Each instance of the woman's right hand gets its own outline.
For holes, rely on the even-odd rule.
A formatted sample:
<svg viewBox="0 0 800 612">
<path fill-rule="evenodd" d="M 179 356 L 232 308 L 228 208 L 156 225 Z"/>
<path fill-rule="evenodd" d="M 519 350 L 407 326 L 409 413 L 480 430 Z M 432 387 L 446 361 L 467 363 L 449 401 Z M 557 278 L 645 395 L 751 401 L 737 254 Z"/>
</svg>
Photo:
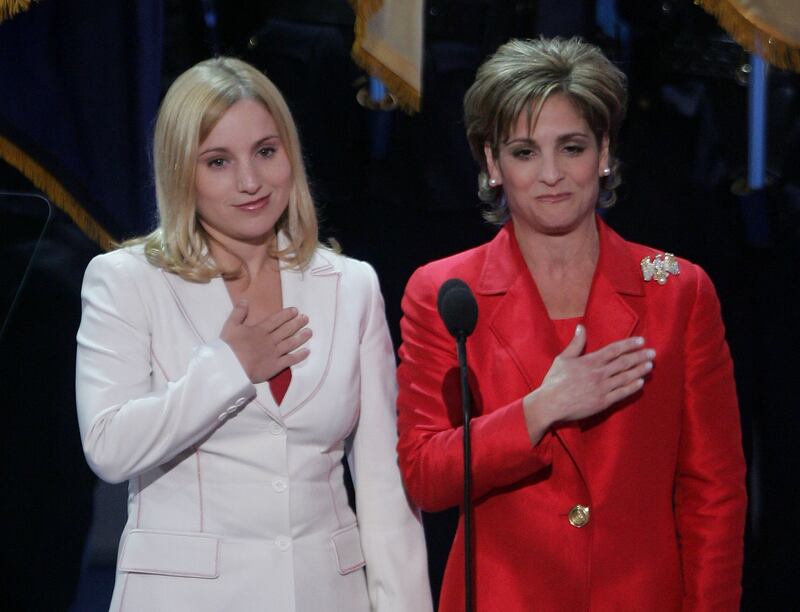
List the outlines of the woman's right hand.
<svg viewBox="0 0 800 612">
<path fill-rule="evenodd" d="M 550 427 L 560 422 L 579 420 L 596 414 L 641 389 L 645 381 L 644 377 L 652 370 L 655 351 L 644 347 L 644 338 L 633 337 L 613 342 L 594 352 L 582 355 L 586 342 L 586 331 L 582 325 L 578 325 L 574 337 L 563 351 L 554 360 L 540 387 L 528 394 L 523 400 L 524 411 L 530 437 L 535 445 Z"/>
<path fill-rule="evenodd" d="M 296 350 L 311 338 L 312 332 L 306 327 L 309 317 L 298 313 L 297 309 L 292 307 L 283 309 L 256 324 L 245 324 L 248 312 L 248 303 L 243 299 L 233 309 L 222 329 L 220 338 L 230 346 L 253 384 L 261 383 L 271 378 L 283 370 L 304 360 L 310 354 L 307 348 Z"/>
</svg>

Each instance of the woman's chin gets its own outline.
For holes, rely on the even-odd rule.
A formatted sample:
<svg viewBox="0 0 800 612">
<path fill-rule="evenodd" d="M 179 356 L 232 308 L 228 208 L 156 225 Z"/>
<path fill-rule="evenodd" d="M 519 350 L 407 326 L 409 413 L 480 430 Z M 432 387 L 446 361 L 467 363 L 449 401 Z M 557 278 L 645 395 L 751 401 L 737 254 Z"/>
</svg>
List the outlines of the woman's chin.
<svg viewBox="0 0 800 612">
<path fill-rule="evenodd" d="M 541 235 L 556 237 L 564 237 L 582 230 L 592 225 L 586 218 L 560 218 L 542 219 L 531 225 L 535 232 Z"/>
</svg>

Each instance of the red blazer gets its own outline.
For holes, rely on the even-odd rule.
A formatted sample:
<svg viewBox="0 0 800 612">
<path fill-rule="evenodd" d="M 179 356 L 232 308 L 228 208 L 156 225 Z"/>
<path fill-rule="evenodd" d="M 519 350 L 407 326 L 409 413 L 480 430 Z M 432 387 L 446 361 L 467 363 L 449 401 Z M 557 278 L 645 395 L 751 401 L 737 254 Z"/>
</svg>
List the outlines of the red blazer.
<svg viewBox="0 0 800 612">
<path fill-rule="evenodd" d="M 437 511 L 462 503 L 462 424 L 455 344 L 439 319 L 436 306 L 437 290 L 446 279 L 459 276 L 474 290 L 479 308 L 478 323 L 467 343 L 475 404 L 472 432 L 476 571 L 475 588 L 477 611 L 590 611 L 739 610 L 746 496 L 739 416 L 731 362 L 714 287 L 702 268 L 680 259 L 680 275 L 670 276 L 665 284 L 644 281 L 639 261 L 656 253 L 653 249 L 625 241 L 599 220 L 600 254 L 584 318 L 589 352 L 629 335 L 642 335 L 657 352 L 654 368 L 642 391 L 595 417 L 553 428 L 536 446 L 531 446 L 523 416 L 522 397 L 539 385 L 562 347 L 508 223 L 490 243 L 419 268 L 409 281 L 403 301 L 401 364 L 399 370 L 399 460 L 409 494 L 424 510 Z M 463 611 L 463 525 L 460 521 L 444 577 L 439 610 Z M 577 503 L 591 508 L 588 524 L 576 529 L 567 517 Z"/>
</svg>

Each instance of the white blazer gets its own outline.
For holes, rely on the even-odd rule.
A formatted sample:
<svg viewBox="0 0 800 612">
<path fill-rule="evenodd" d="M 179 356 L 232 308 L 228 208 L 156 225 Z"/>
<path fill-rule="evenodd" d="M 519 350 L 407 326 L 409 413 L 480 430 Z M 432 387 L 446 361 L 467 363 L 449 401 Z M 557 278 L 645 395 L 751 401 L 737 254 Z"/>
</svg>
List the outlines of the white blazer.
<svg viewBox="0 0 800 612">
<path fill-rule="evenodd" d="M 82 294 L 83 312 L 78 338 L 76 386 L 79 422 L 85 455 L 94 472 L 109 482 L 129 481 L 128 521 L 121 538 L 111 610 L 151 612 L 346 611 L 424 611 L 432 609 L 423 532 L 418 513 L 410 506 L 402 486 L 396 458 L 395 362 L 377 278 L 370 265 L 319 249 L 304 271 L 281 270 L 283 304 L 310 316 L 310 357 L 292 368 L 292 381 L 280 406 L 275 403 L 267 383 L 252 385 L 231 349 L 218 336 L 233 306 L 223 280 L 217 278 L 206 284 L 189 282 L 148 264 L 140 246 L 118 250 L 95 258 L 86 270 Z M 348 505 L 341 460 L 347 456 L 355 484 L 357 517 Z"/>
</svg>

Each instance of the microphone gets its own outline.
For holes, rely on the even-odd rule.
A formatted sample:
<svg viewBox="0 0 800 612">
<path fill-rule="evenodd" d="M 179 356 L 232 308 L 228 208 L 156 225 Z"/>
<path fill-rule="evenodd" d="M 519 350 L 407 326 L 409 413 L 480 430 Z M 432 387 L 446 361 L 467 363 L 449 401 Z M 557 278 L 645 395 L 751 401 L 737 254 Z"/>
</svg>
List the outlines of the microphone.
<svg viewBox="0 0 800 612">
<path fill-rule="evenodd" d="M 450 334 L 456 338 L 467 338 L 473 331 L 477 322 L 478 312 L 478 307 L 474 296 L 468 285 L 462 280 L 458 278 L 451 278 L 443 283 L 438 293 L 437 304 L 439 314 Z"/>
<path fill-rule="evenodd" d="M 474 612 L 474 592 L 473 573 L 474 569 L 473 548 L 473 512 L 471 496 L 472 487 L 470 425 L 472 400 L 468 382 L 466 339 L 473 332 L 477 322 L 478 308 L 474 295 L 467 284 L 459 278 L 450 278 L 442 284 L 438 293 L 437 306 L 439 314 L 446 328 L 456 341 L 457 355 L 459 367 L 462 409 L 464 421 L 463 429 L 464 493 L 463 504 L 464 532 L 465 612 Z"/>
</svg>

